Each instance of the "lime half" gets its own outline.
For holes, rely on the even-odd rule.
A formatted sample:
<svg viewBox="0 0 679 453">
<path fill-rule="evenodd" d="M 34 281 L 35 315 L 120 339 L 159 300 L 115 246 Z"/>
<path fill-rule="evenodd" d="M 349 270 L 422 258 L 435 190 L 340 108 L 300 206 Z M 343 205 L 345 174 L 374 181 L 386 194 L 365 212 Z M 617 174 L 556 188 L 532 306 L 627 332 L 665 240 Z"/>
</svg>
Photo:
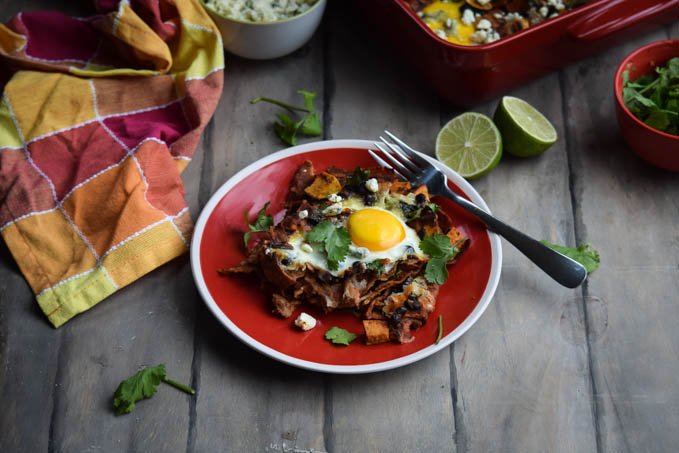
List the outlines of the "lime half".
<svg viewBox="0 0 679 453">
<path fill-rule="evenodd" d="M 490 118 L 482 114 L 471 112 L 466 112 L 452 119 L 442 128 L 437 137 L 436 144 L 436 158 L 457 172 L 466 179 L 474 179 L 489 173 L 500 161 L 502 154 L 502 139 L 498 129 Z"/>
<path fill-rule="evenodd" d="M 494 119 L 495 123 L 502 133 L 504 148 L 510 154 L 522 157 L 534 156 L 543 152 L 556 142 L 557 138 L 556 130 L 546 117 L 531 105 L 521 99 L 509 96 L 504 96 L 495 111 Z"/>
</svg>

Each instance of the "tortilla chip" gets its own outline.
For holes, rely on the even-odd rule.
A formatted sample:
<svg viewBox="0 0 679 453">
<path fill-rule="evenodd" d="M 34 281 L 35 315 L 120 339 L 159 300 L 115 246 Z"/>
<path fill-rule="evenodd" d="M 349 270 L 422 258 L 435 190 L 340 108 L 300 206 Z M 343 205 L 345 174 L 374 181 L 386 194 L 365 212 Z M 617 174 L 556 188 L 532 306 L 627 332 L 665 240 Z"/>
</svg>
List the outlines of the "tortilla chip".
<svg viewBox="0 0 679 453">
<path fill-rule="evenodd" d="M 326 172 L 323 172 L 316 176 L 312 184 L 305 188 L 305 193 L 315 199 L 322 200 L 333 194 L 337 193 L 343 188 L 337 178 L 331 174 Z"/>
</svg>

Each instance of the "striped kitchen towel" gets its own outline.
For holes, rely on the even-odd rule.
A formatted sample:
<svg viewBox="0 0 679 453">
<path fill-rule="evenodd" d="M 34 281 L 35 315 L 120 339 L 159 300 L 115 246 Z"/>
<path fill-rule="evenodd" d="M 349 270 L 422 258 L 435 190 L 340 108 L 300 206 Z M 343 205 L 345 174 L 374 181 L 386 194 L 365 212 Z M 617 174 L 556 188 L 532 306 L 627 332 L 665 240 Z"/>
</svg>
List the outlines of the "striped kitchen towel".
<svg viewBox="0 0 679 453">
<path fill-rule="evenodd" d="M 188 164 L 204 128 L 216 108 L 223 85 L 223 51 L 218 30 L 197 0 L 97 0 L 99 15 L 78 19 L 55 12 L 22 12 L 0 28 L 0 72 L 3 94 L 0 104 L 0 232 L 49 321 L 57 327 L 157 267 L 187 251 L 192 225 L 186 205 L 180 173 Z"/>
</svg>

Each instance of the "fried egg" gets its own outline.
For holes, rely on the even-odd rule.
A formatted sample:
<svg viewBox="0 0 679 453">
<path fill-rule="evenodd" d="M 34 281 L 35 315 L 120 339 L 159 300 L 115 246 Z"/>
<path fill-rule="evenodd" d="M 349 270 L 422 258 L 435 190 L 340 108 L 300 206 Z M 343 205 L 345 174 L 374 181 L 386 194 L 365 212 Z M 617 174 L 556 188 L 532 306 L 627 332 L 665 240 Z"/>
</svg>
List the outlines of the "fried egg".
<svg viewBox="0 0 679 453">
<path fill-rule="evenodd" d="M 289 237 L 290 250 L 276 249 L 276 253 L 288 263 L 287 268 L 298 269 L 307 264 L 326 271 L 335 276 L 340 276 L 358 262 L 367 264 L 377 260 L 386 260 L 385 269 L 389 270 L 394 264 L 413 255 L 423 260 L 427 259 L 419 247 L 420 239 L 416 231 L 407 225 L 402 211 L 399 206 L 400 201 L 408 199 L 401 195 L 393 196 L 385 194 L 371 206 L 366 206 L 362 199 L 354 197 L 334 203 L 331 210 L 323 210 L 325 218 L 347 228 L 352 242 L 347 256 L 339 265 L 337 270 L 329 270 L 327 263 L 327 256 L 321 247 L 305 242 L 305 233 L 297 232 Z M 348 217 L 342 216 L 343 220 L 338 222 L 337 213 L 349 211 Z"/>
</svg>

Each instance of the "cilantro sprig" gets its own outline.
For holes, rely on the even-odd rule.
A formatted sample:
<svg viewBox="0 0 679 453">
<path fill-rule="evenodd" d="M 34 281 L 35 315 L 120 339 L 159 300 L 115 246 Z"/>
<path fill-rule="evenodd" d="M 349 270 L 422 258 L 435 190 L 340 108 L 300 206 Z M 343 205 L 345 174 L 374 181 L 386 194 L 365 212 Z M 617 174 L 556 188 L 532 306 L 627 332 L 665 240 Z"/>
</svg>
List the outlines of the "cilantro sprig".
<svg viewBox="0 0 679 453">
<path fill-rule="evenodd" d="M 385 266 L 382 259 L 376 259 L 366 264 L 366 268 L 375 272 L 376 272 L 377 275 L 381 275 L 385 270 Z"/>
<path fill-rule="evenodd" d="M 679 135 L 679 57 L 674 57 L 664 66 L 655 67 L 655 74 L 639 76 L 635 81 L 630 81 L 629 70 L 623 71 L 623 101 L 632 114 L 651 127 L 670 134 Z"/>
<path fill-rule="evenodd" d="M 458 253 L 458 249 L 453 245 L 447 236 L 439 233 L 436 233 L 423 239 L 420 243 L 420 249 L 430 257 L 425 268 L 425 279 L 429 282 L 441 285 L 447 280 L 448 276 L 447 263 Z"/>
<path fill-rule="evenodd" d="M 349 346 L 350 343 L 357 338 L 357 335 L 346 330 L 335 326 L 329 329 L 324 335 L 325 339 L 330 340 L 333 344 L 340 345 Z"/>
<path fill-rule="evenodd" d="M 274 130 L 283 143 L 293 146 L 297 144 L 297 137 L 299 133 L 306 136 L 320 136 L 322 133 L 320 118 L 315 109 L 314 102 L 316 97 L 316 93 L 304 90 L 297 91 L 303 98 L 304 107 L 295 106 L 288 103 L 267 97 L 258 97 L 251 100 L 250 103 L 255 104 L 259 102 L 267 102 L 278 106 L 287 110 L 290 114 L 284 113 L 278 113 L 276 116 L 278 121 L 274 123 Z"/>
<path fill-rule="evenodd" d="M 133 411 L 135 407 L 135 403 L 141 400 L 150 398 L 156 393 L 158 385 L 163 382 L 191 395 L 195 395 L 195 390 L 183 384 L 167 378 L 165 364 L 160 364 L 154 367 L 147 367 L 142 369 L 133 375 L 120 383 L 114 394 L 113 405 L 119 416 Z"/>
<path fill-rule="evenodd" d="M 354 187 L 352 188 L 360 189 L 370 177 L 370 169 L 364 169 L 357 165 L 354 170 L 349 177 L 347 181 L 347 186 Z"/>
<path fill-rule="evenodd" d="M 315 226 L 312 230 L 307 233 L 306 240 L 313 244 L 321 244 L 327 255 L 328 268 L 331 270 L 337 270 L 340 262 L 344 260 L 348 254 L 351 241 L 350 235 L 346 228 L 340 226 L 336 226 L 329 221 L 323 221 Z"/>
<path fill-rule="evenodd" d="M 583 265 L 589 275 L 599 267 L 600 261 L 600 254 L 588 243 L 581 244 L 576 247 L 569 247 L 551 243 L 544 240 L 541 243 L 573 259 Z"/>
<path fill-rule="evenodd" d="M 250 230 L 245 233 L 243 238 L 245 247 L 247 248 L 250 238 L 252 233 L 260 232 L 264 232 L 268 231 L 273 224 L 273 219 L 271 215 L 266 215 L 266 211 L 271 203 L 267 201 L 264 206 L 258 213 L 254 223 L 250 224 L 250 221 L 247 208 L 244 212 L 244 216 L 246 224 Z"/>
</svg>

